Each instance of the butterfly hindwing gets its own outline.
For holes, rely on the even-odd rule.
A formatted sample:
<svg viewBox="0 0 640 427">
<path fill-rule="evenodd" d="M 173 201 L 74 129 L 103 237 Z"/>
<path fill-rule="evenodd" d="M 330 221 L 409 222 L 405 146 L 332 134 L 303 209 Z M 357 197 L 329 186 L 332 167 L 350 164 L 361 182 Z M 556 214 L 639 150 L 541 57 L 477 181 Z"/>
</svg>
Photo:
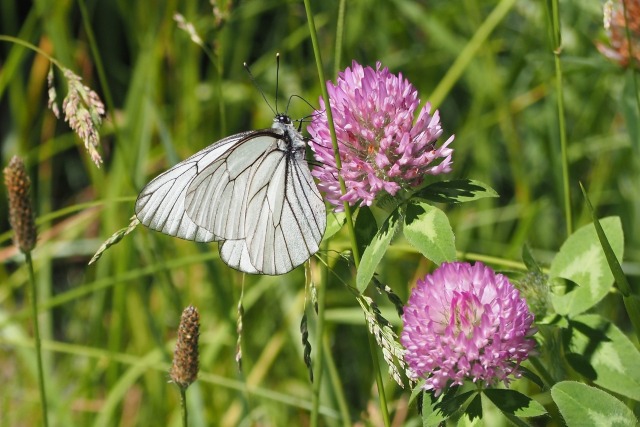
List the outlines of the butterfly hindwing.
<svg viewBox="0 0 640 427">
<path fill-rule="evenodd" d="M 267 179 L 261 179 L 260 182 L 266 182 L 266 186 L 256 186 L 250 194 L 245 225 L 247 232 L 246 242 L 251 263 L 263 274 L 280 274 L 284 271 L 289 271 L 306 261 L 311 255 L 317 252 L 326 224 L 325 206 L 304 160 L 288 157 L 288 153 L 275 151 L 264 157 L 264 162 L 270 162 L 270 168 L 262 167 L 261 171 L 268 170 L 274 173 Z"/>
<path fill-rule="evenodd" d="M 227 240 L 220 243 L 219 251 L 221 259 L 228 265 L 236 269 L 248 273 L 255 274 L 262 273 L 256 269 L 251 262 L 245 240 Z"/>
</svg>

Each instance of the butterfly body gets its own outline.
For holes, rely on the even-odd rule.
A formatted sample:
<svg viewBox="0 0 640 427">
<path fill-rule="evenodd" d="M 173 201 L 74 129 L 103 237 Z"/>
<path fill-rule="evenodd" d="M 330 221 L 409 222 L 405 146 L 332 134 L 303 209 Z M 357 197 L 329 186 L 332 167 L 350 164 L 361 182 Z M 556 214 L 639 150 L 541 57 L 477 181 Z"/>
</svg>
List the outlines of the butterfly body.
<svg viewBox="0 0 640 427">
<path fill-rule="evenodd" d="M 296 130 L 288 116 L 279 114 L 275 118 L 272 128 L 241 133 L 223 139 L 200 151 L 152 180 L 141 192 L 136 202 L 136 215 L 141 223 L 155 230 L 184 239 L 202 242 L 220 241 L 220 256 L 227 264 L 243 272 L 274 275 L 286 273 L 305 261 L 318 250 L 326 225 L 326 213 L 324 203 L 314 182 L 305 159 L 305 142 L 301 134 Z"/>
</svg>

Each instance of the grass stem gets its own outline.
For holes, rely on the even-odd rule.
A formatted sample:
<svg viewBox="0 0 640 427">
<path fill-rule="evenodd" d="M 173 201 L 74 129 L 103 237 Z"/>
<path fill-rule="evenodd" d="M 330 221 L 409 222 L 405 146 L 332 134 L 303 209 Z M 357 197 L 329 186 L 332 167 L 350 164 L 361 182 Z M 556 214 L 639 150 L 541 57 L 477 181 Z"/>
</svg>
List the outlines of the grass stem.
<svg viewBox="0 0 640 427">
<path fill-rule="evenodd" d="M 181 415 L 182 423 L 183 427 L 187 427 L 188 425 L 188 414 L 186 396 L 186 388 L 180 387 L 179 386 L 180 391 L 180 395 L 181 399 L 180 398 L 181 406 Z"/>
<path fill-rule="evenodd" d="M 324 361 L 323 342 L 325 319 L 325 310 L 326 288 L 328 284 L 328 268 L 326 263 L 320 263 L 322 272 L 321 281 L 318 291 L 317 299 L 318 303 L 317 313 L 316 336 L 315 344 L 316 352 L 315 363 L 316 367 L 314 375 L 315 379 L 313 386 L 312 401 L 311 427 L 318 427 L 318 420 L 320 401 L 320 394 L 324 370 Z M 323 244 L 327 250 L 326 244 Z"/>
<path fill-rule="evenodd" d="M 343 427 L 350 427 L 352 424 L 350 419 L 350 415 L 347 402 L 339 372 L 336 366 L 335 361 L 331 352 L 330 344 L 328 336 L 323 336 L 323 351 L 325 354 L 326 366 L 334 394 L 334 399 L 336 400 L 341 418 Z"/>
<path fill-rule="evenodd" d="M 570 183 L 565 118 L 565 112 L 563 90 L 563 75 L 560 57 L 562 50 L 562 46 L 558 0 L 550 0 L 550 13 L 551 33 L 555 67 L 555 77 L 558 115 L 559 133 L 561 149 L 562 179 L 564 202 L 564 211 L 567 236 L 570 236 L 573 232 Z"/>
<path fill-rule="evenodd" d="M 326 86 L 322 60 L 314 22 L 309 0 L 304 1 L 314 53 L 316 61 L 322 94 L 326 107 L 326 111 L 335 157 L 336 165 L 340 187 L 342 194 L 346 194 L 346 187 L 343 179 L 339 172 L 342 166 L 332 114 L 328 92 Z M 377 354 L 377 349 L 374 337 L 367 333 L 370 345 L 370 350 L 374 371 L 376 371 L 376 380 L 380 402 L 380 406 L 384 421 L 386 427 L 390 426 L 390 422 L 385 394 Z M 359 268 L 360 258 L 350 204 L 346 200 L 343 204 L 350 241 L 353 258 L 356 269 Z"/>
<path fill-rule="evenodd" d="M 46 52 L 33 44 L 21 39 L 12 36 L 4 35 L 0 35 L 0 41 L 5 41 L 17 44 L 27 48 L 43 56 L 55 65 L 61 70 L 65 68 L 62 64 Z"/>
<path fill-rule="evenodd" d="M 27 267 L 29 275 L 29 284 L 31 295 L 31 304 L 34 333 L 34 341 L 37 360 L 38 376 L 38 380 L 42 412 L 43 420 L 43 426 L 48 427 L 48 416 L 47 401 L 44 378 L 41 343 L 38 316 L 37 292 L 33 264 L 30 251 L 25 253 Z"/>
<path fill-rule="evenodd" d="M 346 0 L 340 0 L 339 5 L 337 22 L 336 27 L 336 39 L 334 61 L 334 75 L 337 75 L 341 68 L 342 58 L 343 43 L 344 33 L 345 11 L 346 7 Z"/>
</svg>

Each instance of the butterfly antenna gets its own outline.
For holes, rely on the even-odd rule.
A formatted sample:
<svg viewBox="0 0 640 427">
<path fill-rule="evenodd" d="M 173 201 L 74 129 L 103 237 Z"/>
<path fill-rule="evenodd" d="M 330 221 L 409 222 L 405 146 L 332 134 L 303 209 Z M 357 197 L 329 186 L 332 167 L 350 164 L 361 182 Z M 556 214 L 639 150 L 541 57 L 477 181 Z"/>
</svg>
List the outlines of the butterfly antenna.
<svg viewBox="0 0 640 427">
<path fill-rule="evenodd" d="M 301 100 L 305 103 L 312 109 L 314 110 L 314 111 L 318 109 L 311 104 L 311 103 L 301 96 L 299 95 L 291 95 L 289 98 L 287 105 L 287 111 L 293 98 L 297 98 Z M 312 113 L 311 115 L 305 117 L 309 117 L 314 114 Z"/>
<path fill-rule="evenodd" d="M 255 86 L 262 96 L 264 100 L 274 114 L 275 115 L 277 115 L 276 111 L 272 108 L 265 95 L 264 92 L 258 84 L 255 79 L 249 68 L 248 64 L 244 61 L 243 65 L 248 74 L 250 79 L 254 86 Z M 276 110 L 277 108 L 277 96 L 276 98 Z"/>
<path fill-rule="evenodd" d="M 278 98 L 279 78 L 280 57 L 279 51 L 277 54 L 276 52 L 276 84 L 275 99 L 275 103 L 276 111 L 278 111 Z"/>
</svg>

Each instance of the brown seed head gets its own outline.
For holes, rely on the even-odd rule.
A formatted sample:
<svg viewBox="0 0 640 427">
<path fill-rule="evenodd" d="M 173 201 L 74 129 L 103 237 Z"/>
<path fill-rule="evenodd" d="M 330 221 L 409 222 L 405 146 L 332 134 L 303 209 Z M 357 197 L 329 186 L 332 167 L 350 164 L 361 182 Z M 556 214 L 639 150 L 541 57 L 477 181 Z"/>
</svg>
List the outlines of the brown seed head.
<svg viewBox="0 0 640 427">
<path fill-rule="evenodd" d="M 4 170 L 4 176 L 9 202 L 9 221 L 14 231 L 14 242 L 19 249 L 24 253 L 30 252 L 35 247 L 37 236 L 32 205 L 29 197 L 30 185 L 30 180 L 23 161 L 18 156 L 14 156 L 7 167 Z"/>
<path fill-rule="evenodd" d="M 197 379 L 198 367 L 199 314 L 197 310 L 194 306 L 189 306 L 182 313 L 172 367 L 170 371 L 171 380 L 184 390 Z"/>
<path fill-rule="evenodd" d="M 605 5 L 604 20 L 604 24 L 609 40 L 609 46 L 602 43 L 597 43 L 597 47 L 603 55 L 624 67 L 633 66 L 640 69 L 640 0 L 610 0 Z M 627 37 L 627 25 L 628 23 L 629 35 Z M 626 9 L 626 20 L 625 17 L 625 7 Z M 634 59 L 630 61 L 630 56 Z"/>
</svg>

